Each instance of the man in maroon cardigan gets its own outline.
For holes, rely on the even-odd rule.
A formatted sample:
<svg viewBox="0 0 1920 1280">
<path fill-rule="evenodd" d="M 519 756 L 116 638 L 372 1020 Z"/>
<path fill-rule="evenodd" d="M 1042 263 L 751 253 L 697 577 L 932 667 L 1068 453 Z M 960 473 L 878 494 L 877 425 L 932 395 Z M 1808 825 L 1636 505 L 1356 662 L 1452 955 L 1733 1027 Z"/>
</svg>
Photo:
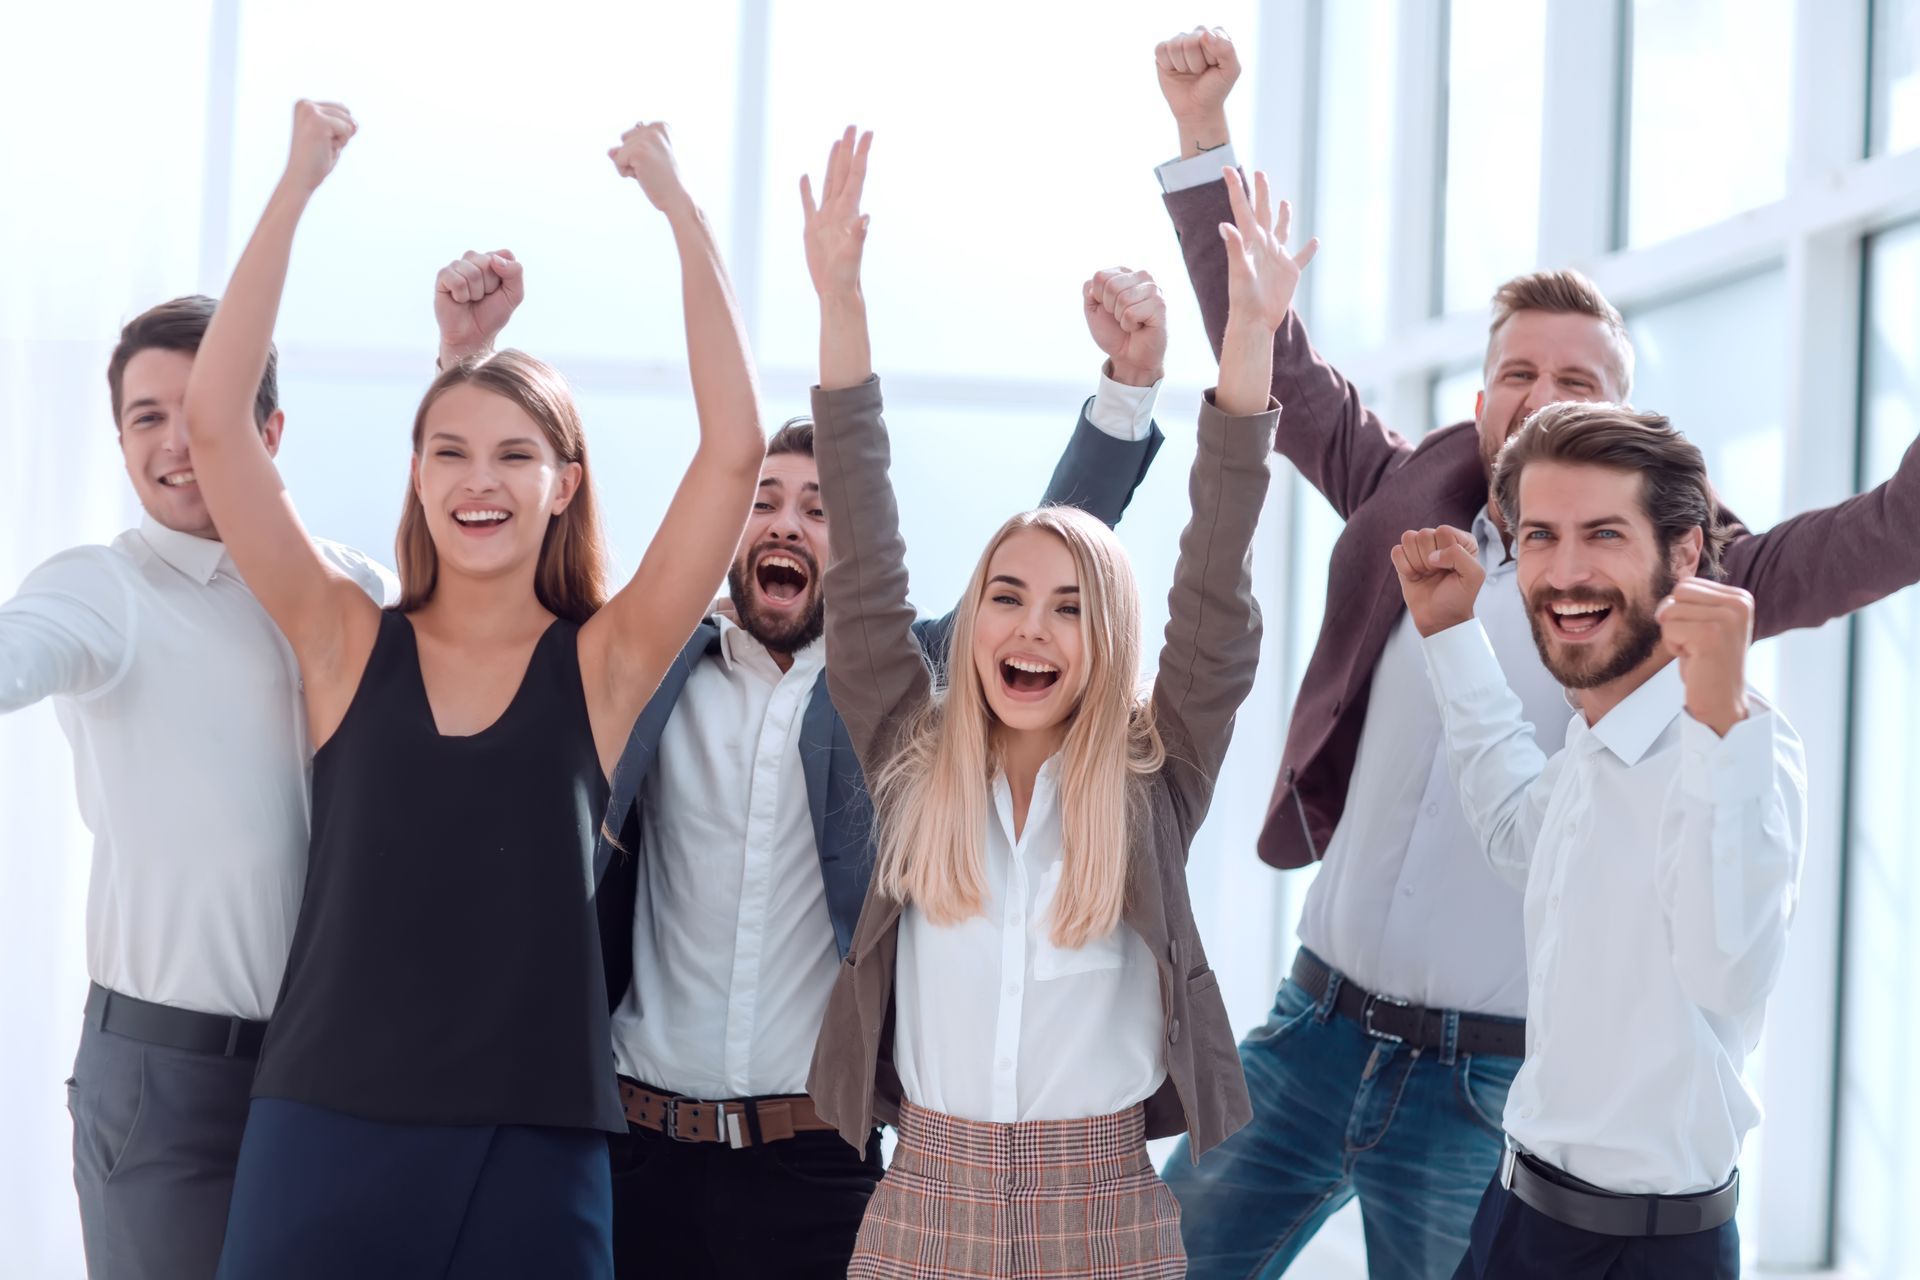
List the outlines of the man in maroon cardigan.
<svg viewBox="0 0 1920 1280">
<path fill-rule="evenodd" d="M 1258 844 L 1262 860 L 1285 869 L 1325 860 L 1304 905 L 1300 951 L 1268 1021 L 1240 1045 L 1256 1119 L 1195 1168 L 1179 1150 L 1165 1171 L 1181 1205 L 1193 1277 L 1277 1276 L 1339 1205 L 1360 1195 L 1373 1278 L 1448 1276 L 1464 1252 L 1475 1205 L 1499 1162 L 1505 1096 L 1525 1048 L 1526 978 L 1519 895 L 1490 872 L 1461 812 L 1422 655 L 1388 555 L 1404 530 L 1446 524 L 1472 531 L 1489 578 L 1477 611 L 1529 721 L 1555 736 L 1571 713 L 1535 652 L 1498 511 L 1489 501 L 1489 460 L 1532 411 L 1555 401 L 1630 400 L 1634 353 L 1618 311 L 1577 271 L 1520 276 L 1497 292 L 1476 421 L 1453 424 L 1410 444 L 1363 407 L 1357 390 L 1315 353 L 1296 314 L 1276 335 L 1273 392 L 1283 407 L 1275 444 L 1346 521 L 1330 557 L 1324 624 L 1296 699 L 1282 763 Z M 1920 444 L 1886 484 L 1830 508 L 1799 515 L 1758 536 L 1738 527 L 1724 557 L 1729 580 L 1755 597 L 1755 638 L 1821 624 L 1920 580 Z M 1197 29 L 1156 49 L 1160 83 L 1180 130 L 1181 156 L 1158 171 L 1215 352 L 1227 310 L 1225 254 L 1217 226 L 1230 217 L 1221 169 L 1234 163 L 1222 105 L 1240 69 L 1232 44 L 1219 30 Z"/>
</svg>

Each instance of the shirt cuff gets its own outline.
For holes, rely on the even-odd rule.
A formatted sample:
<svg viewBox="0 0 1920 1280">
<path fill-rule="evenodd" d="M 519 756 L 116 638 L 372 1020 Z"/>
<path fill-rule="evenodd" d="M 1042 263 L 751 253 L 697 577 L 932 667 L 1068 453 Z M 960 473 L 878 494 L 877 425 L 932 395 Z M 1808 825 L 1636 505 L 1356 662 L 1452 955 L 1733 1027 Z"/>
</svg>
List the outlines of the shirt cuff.
<svg viewBox="0 0 1920 1280">
<path fill-rule="evenodd" d="M 1097 391 L 1086 411 L 1089 422 L 1102 432 L 1118 440 L 1136 442 L 1147 439 L 1151 432 L 1154 408 L 1163 379 L 1145 387 L 1117 383 L 1102 370 Z"/>
<path fill-rule="evenodd" d="M 1443 702 L 1456 702 L 1473 692 L 1506 685 L 1506 678 L 1484 629 L 1477 617 L 1423 638 L 1422 645 L 1435 690 Z"/>
<path fill-rule="evenodd" d="M 1724 738 L 1683 710 L 1681 717 L 1681 778 L 1684 791 L 1696 800 L 1712 805 L 1737 804 L 1762 796 L 1774 787 L 1774 744 L 1776 715 L 1771 709 L 1755 706 L 1747 718 L 1733 725 Z"/>
<path fill-rule="evenodd" d="M 1226 143 L 1219 147 L 1198 153 L 1194 156 L 1170 161 L 1157 167 L 1155 171 L 1165 194 L 1171 194 L 1205 185 L 1210 182 L 1220 180 L 1225 167 L 1238 167 L 1232 144 Z"/>
</svg>

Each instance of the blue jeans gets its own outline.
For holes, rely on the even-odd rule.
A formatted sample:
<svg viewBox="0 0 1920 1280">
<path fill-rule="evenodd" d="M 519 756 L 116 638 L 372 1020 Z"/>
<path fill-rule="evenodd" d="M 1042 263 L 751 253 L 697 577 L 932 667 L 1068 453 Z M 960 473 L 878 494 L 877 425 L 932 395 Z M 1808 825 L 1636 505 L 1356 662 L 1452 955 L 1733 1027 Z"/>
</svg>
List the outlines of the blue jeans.
<svg viewBox="0 0 1920 1280">
<path fill-rule="evenodd" d="M 1283 983 L 1267 1023 L 1244 1038 L 1239 1050 L 1255 1109 L 1252 1122 L 1194 1165 L 1184 1138 L 1163 1171 L 1180 1204 L 1192 1280 L 1280 1276 L 1328 1217 L 1355 1195 L 1360 1196 L 1370 1275 L 1374 1280 L 1448 1280 L 1466 1251 L 1476 1208 L 1500 1161 L 1504 1104 L 1520 1058 L 1421 1051 L 1369 1036 L 1359 1024 L 1332 1012 L 1340 981 L 1337 974 L 1318 1003 L 1291 979 Z"/>
</svg>

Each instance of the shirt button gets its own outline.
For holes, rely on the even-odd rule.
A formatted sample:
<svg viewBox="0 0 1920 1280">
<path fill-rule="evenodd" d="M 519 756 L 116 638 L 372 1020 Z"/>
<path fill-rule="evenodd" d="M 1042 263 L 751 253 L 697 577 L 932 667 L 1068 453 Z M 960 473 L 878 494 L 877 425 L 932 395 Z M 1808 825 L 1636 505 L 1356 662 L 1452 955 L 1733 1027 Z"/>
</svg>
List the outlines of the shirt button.
<svg viewBox="0 0 1920 1280">
<path fill-rule="evenodd" d="M 1171 1021 L 1169 1028 L 1168 1037 L 1169 1043 L 1177 1043 L 1179 1039 L 1180 1027 L 1180 1021 L 1176 1018 Z"/>
<path fill-rule="evenodd" d="M 1426 806 L 1425 812 L 1428 817 L 1436 817 L 1440 811 L 1440 806 L 1436 803 L 1431 803 Z"/>
<path fill-rule="evenodd" d="M 1523 1107 L 1519 1113 L 1522 1118 L 1531 1119 L 1535 1113 L 1533 1107 Z"/>
<path fill-rule="evenodd" d="M 1337 718 L 1339 715 L 1343 704 L 1340 700 L 1336 700 L 1332 706 L 1332 715 Z"/>
<path fill-rule="evenodd" d="M 1402 896 L 1410 898 L 1414 895 L 1414 890 L 1411 886 L 1402 888 Z"/>
<path fill-rule="evenodd" d="M 1006 993 L 1009 995 L 1018 995 L 1021 989 L 1019 981 L 1011 981 L 1006 984 Z"/>
<path fill-rule="evenodd" d="M 1560 897 L 1557 893 L 1550 896 L 1548 904 L 1551 910 L 1558 910 L 1560 903 Z"/>
</svg>

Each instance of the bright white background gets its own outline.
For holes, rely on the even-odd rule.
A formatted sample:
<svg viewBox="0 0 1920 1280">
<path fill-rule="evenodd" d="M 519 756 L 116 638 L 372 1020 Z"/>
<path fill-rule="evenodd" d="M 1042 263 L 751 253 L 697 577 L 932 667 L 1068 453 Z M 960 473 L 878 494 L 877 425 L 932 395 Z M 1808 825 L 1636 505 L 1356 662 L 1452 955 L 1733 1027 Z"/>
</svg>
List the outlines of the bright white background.
<svg viewBox="0 0 1920 1280">
<path fill-rule="evenodd" d="M 1146 266 L 1168 286 L 1174 342 L 1159 418 L 1170 440 L 1120 530 L 1139 568 L 1156 634 L 1183 509 L 1193 414 L 1211 362 L 1150 171 L 1176 144 L 1151 74 L 1153 41 L 1203 20 L 1234 32 L 1250 69 L 1231 113 L 1241 159 L 1269 169 L 1326 244 L 1303 303 L 1318 342 L 1406 435 L 1470 413 L 1490 290 L 1533 265 L 1581 265 L 1626 309 L 1641 351 L 1637 403 L 1669 413 L 1702 443 L 1730 503 L 1756 528 L 1885 478 L 1920 423 L 1920 66 L 1920 0 L 1246 0 L 913 6 L 865 0 L 730 0 L 697 6 L 653 3 L 168 0 L 11 10 L 0 98 L 0 503 L 0 592 L 61 547 L 109 538 L 136 517 L 113 441 L 101 371 L 120 323 L 158 299 L 219 288 L 283 160 L 289 103 L 300 95 L 346 100 L 364 127 L 303 226 L 280 324 L 286 477 L 311 528 L 389 558 L 412 408 L 431 371 L 433 270 L 461 250 L 512 247 L 528 265 L 529 298 L 509 337 L 567 371 L 580 395 L 621 571 L 636 560 L 693 441 L 673 260 L 664 228 L 603 152 L 635 118 L 670 119 L 687 176 L 717 225 L 749 318 L 770 422 L 804 409 L 817 333 L 798 245 L 796 181 L 848 121 L 876 128 L 867 279 L 920 603 L 944 608 L 999 518 L 1036 499 L 1099 363 L 1078 316 L 1077 284 L 1102 265 Z M 1920 808 L 1920 593 L 1909 591 L 1847 623 L 1765 647 L 1756 669 L 1800 725 L 1814 758 L 1814 823 L 1802 913 L 1756 1074 L 1769 1114 L 1748 1152 L 1744 1235 L 1756 1265 L 1784 1272 L 1838 1263 L 1877 1278 L 1920 1275 L 1906 1241 L 1920 1191 L 1920 1103 L 1914 1100 L 1920 997 Z M 80 932 L 88 859 L 65 744 L 45 706 L 0 721 L 0 1276 L 80 1275 L 63 1093 L 85 988 Z M 1191 869 L 1196 905 L 1236 1023 L 1257 1023 L 1286 964 L 1308 872 L 1277 876 L 1252 855 L 1295 681 L 1316 636 L 1333 517 L 1280 463 L 1255 562 L 1269 624 L 1265 663 Z M 1356 1215 L 1348 1210 L 1293 1270 L 1307 1278 L 1361 1276 Z"/>
</svg>

